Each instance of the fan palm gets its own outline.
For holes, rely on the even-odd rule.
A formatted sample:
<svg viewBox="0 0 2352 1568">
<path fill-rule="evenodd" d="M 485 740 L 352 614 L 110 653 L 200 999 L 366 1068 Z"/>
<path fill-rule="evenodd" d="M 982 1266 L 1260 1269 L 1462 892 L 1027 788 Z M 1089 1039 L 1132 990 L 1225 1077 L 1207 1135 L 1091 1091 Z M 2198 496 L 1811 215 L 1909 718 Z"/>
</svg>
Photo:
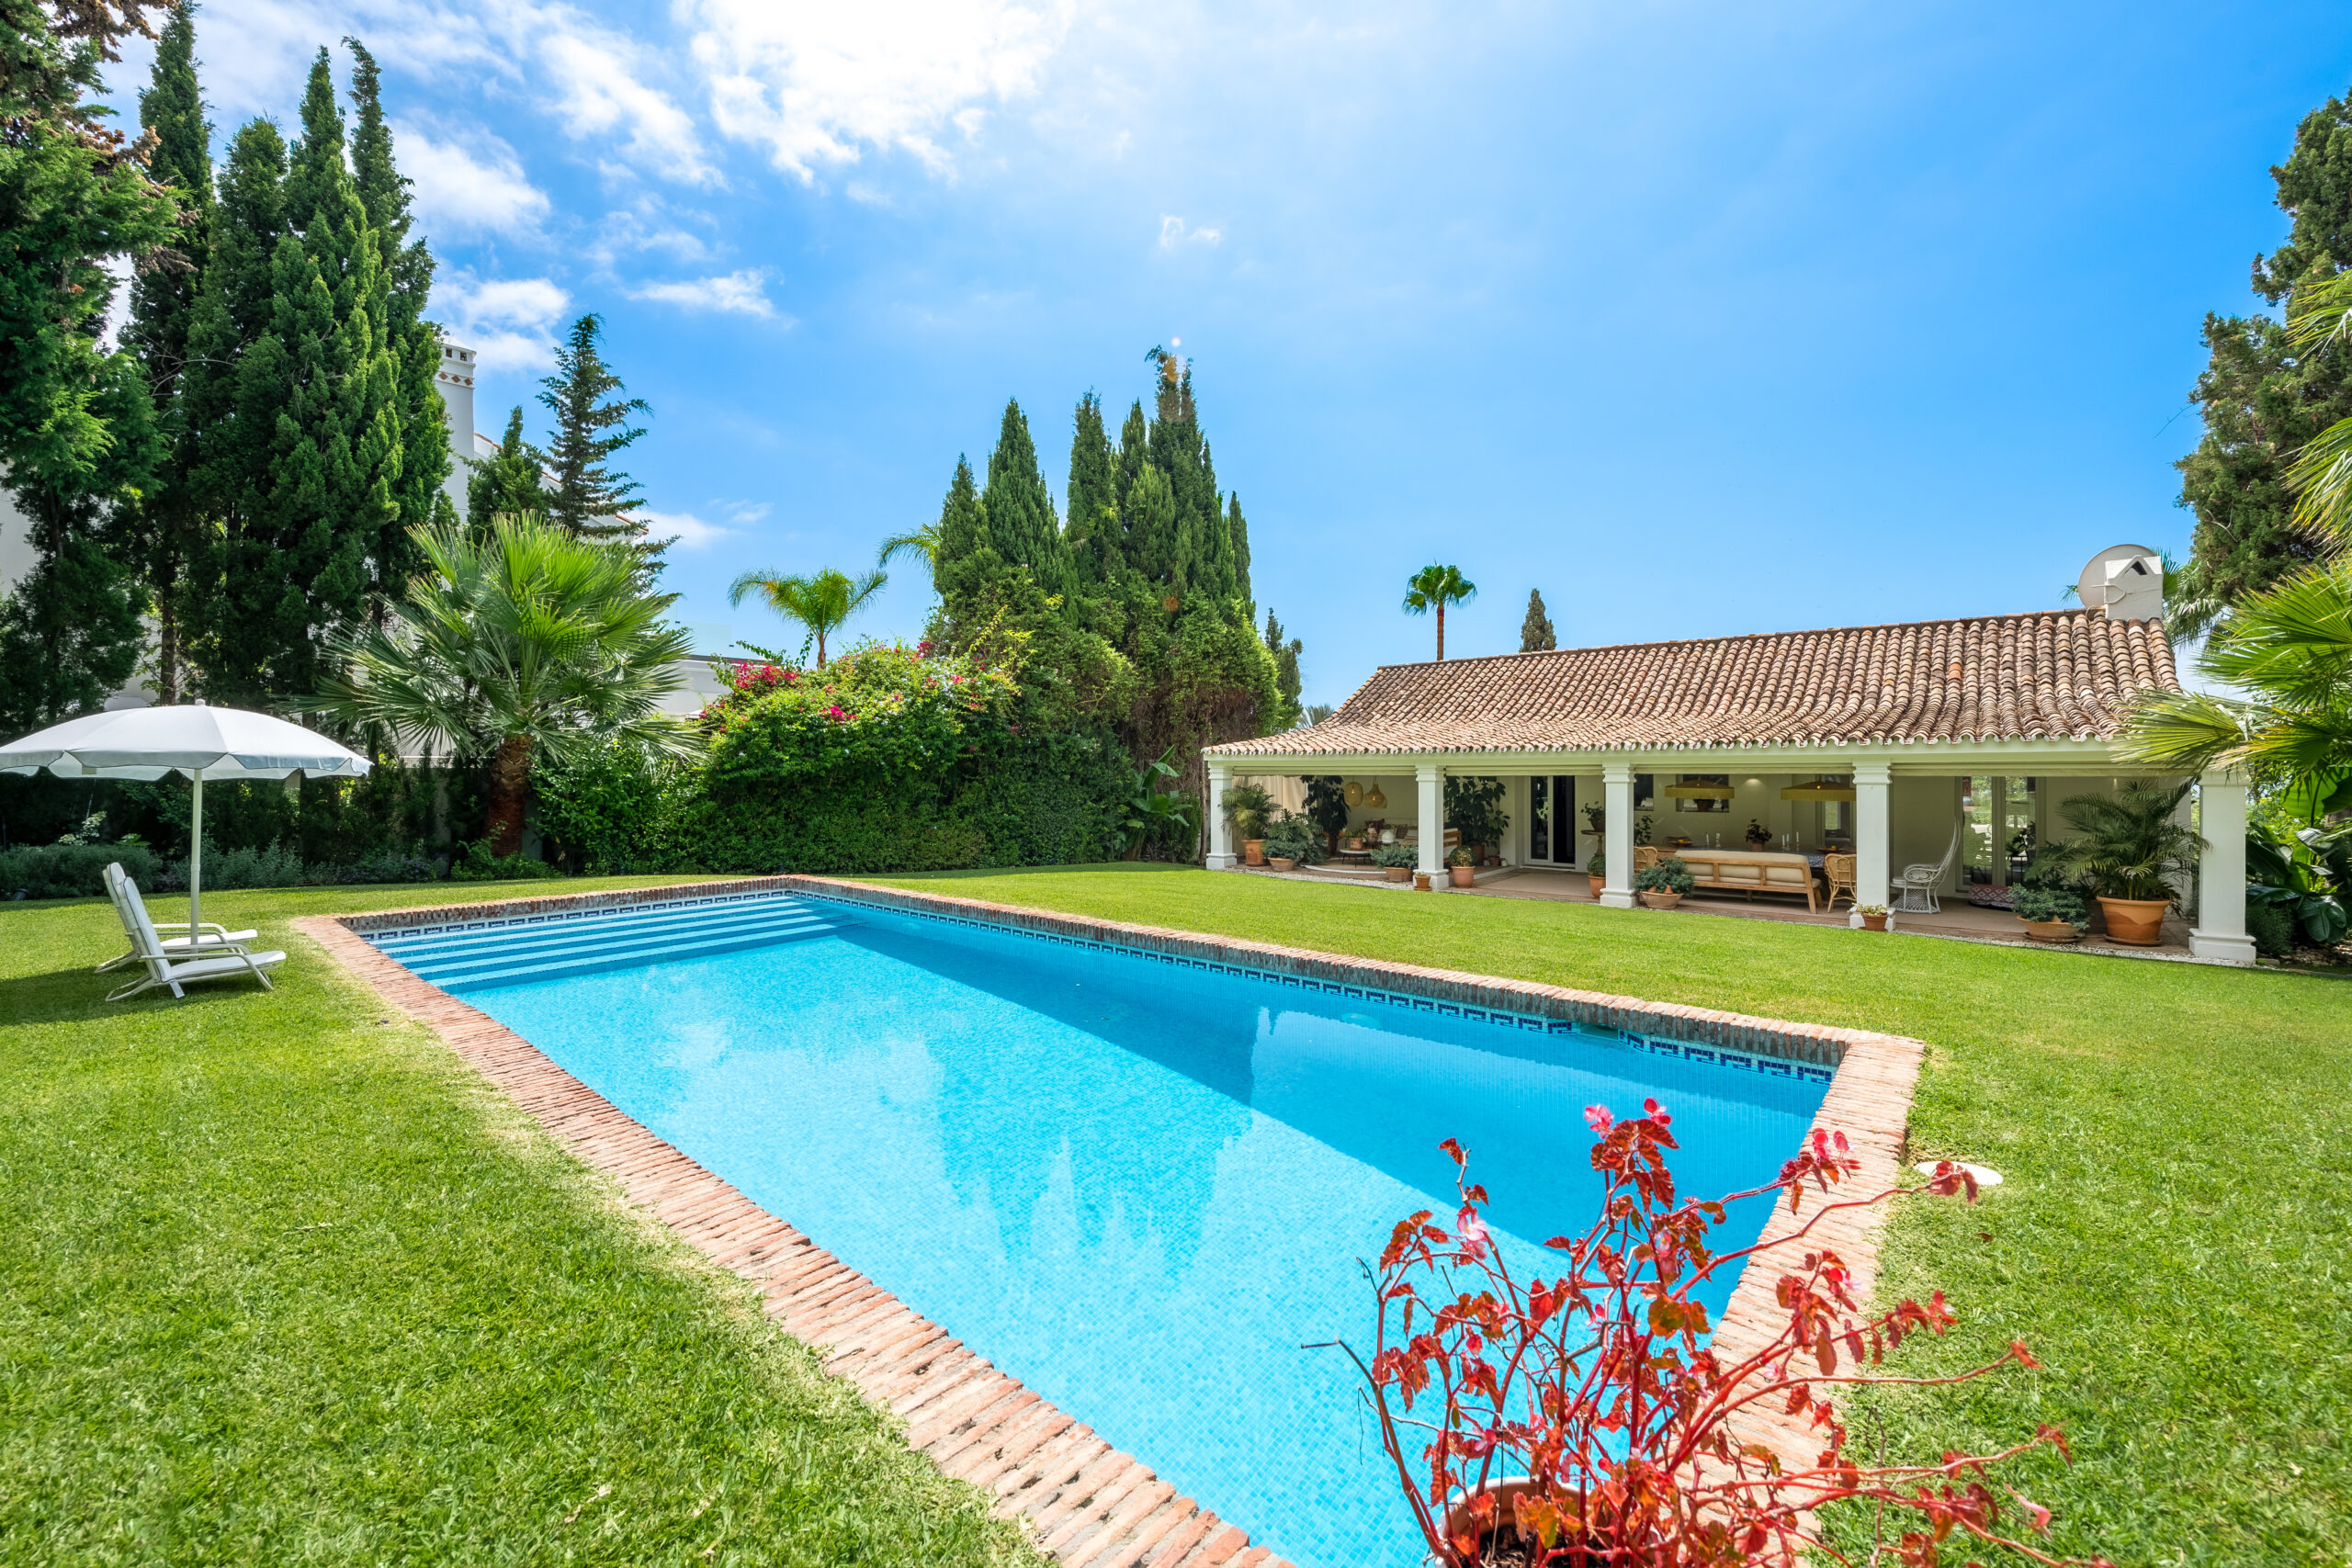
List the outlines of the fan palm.
<svg viewBox="0 0 2352 1568">
<path fill-rule="evenodd" d="M 855 580 L 830 567 L 808 576 L 789 576 L 770 572 L 752 571 L 742 574 L 729 586 L 730 604 L 739 604 L 749 594 L 757 593 L 769 607 L 787 621 L 802 626 L 816 642 L 818 669 L 825 667 L 827 637 L 853 617 L 887 582 L 887 575 L 878 570 Z"/>
<path fill-rule="evenodd" d="M 2339 545 L 2352 540 L 2352 417 L 2330 425 L 2296 453 L 2285 475 L 2290 488 L 2299 493 L 2293 521 L 2311 534 Z M 2296 351 L 2307 355 L 2342 346 L 2352 335 L 2352 271 L 2315 279 L 2297 286 L 2290 307 L 2290 337 Z"/>
<path fill-rule="evenodd" d="M 324 710 L 362 724 L 382 725 L 404 739 L 459 751 L 484 745 L 492 750 L 487 812 L 492 853 L 504 857 L 519 850 L 532 767 L 537 756 L 568 758 L 598 739 L 627 738 L 668 754 L 687 755 L 696 744 L 694 730 L 661 709 L 662 700 L 685 684 L 676 664 L 690 652 L 686 631 L 662 619 L 676 596 L 645 592 L 638 580 L 639 558 L 629 547 L 579 539 L 536 513 L 496 515 L 486 531 L 452 526 L 410 530 L 427 568 L 412 580 L 387 625 L 338 639 L 334 649 L 344 671 L 319 699 Z"/>
<path fill-rule="evenodd" d="M 1447 604 L 1475 598 L 1476 586 L 1464 578 L 1455 566 L 1431 564 L 1411 577 L 1402 607 L 1409 614 L 1421 615 L 1434 609 L 1436 616 L 1436 659 L 1441 661 L 1444 659 L 1444 626 Z"/>
<path fill-rule="evenodd" d="M 2240 698 L 2209 694 L 2147 693 L 2137 704 L 2120 740 L 2124 755 L 2132 761 L 2186 773 L 2233 767 L 2269 780 L 2308 782 L 2352 772 L 2352 559 L 2305 569 L 2267 591 L 2247 596 L 2209 643 L 2199 666 L 2205 673 L 2248 694 Z"/>
<path fill-rule="evenodd" d="M 2137 781 L 2124 785 L 2114 796 L 2085 794 L 2063 801 L 2060 811 L 2075 834 L 2043 849 L 2038 858 L 2053 871 L 2083 876 L 2097 896 L 2123 900 L 2166 900 L 2173 896 L 2171 879 L 2191 868 L 2200 840 L 2175 816 L 2190 785 L 2187 781 L 2169 786 Z"/>
</svg>

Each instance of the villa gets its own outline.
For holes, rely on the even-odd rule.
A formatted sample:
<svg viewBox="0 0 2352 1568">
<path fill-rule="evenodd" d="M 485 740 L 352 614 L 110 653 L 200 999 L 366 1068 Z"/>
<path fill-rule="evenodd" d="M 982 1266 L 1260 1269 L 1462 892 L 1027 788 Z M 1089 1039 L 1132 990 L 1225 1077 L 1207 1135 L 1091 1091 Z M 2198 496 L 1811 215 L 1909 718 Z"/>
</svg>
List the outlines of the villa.
<svg viewBox="0 0 2352 1568">
<path fill-rule="evenodd" d="M 1418 829 L 1442 819 L 1447 776 L 1498 778 L 1507 784 L 1508 842 L 1487 848 L 1507 865 L 1581 870 L 1601 850 L 1607 905 L 1633 907 L 1636 840 L 1718 849 L 1758 879 L 1753 891 L 1814 897 L 1811 872 L 1826 852 L 1852 854 L 1859 901 L 1908 908 L 1897 876 L 1913 866 L 1911 896 L 1964 896 L 1971 886 L 1999 887 L 2022 868 L 2030 849 L 2063 833 L 2059 801 L 2151 774 L 2119 757 L 2116 741 L 2135 693 L 2179 686 L 2163 621 L 2162 563 L 2154 550 L 2122 545 L 2093 558 L 2080 581 L 2082 607 L 2004 615 L 1514 654 L 1381 667 L 1330 718 L 1312 727 L 1207 748 L 1212 868 L 1236 864 L 1221 797 L 1236 777 L 1336 775 L 1350 782 L 1350 832 L 1371 827 L 1417 840 L 1421 872 L 1442 871 L 1444 835 Z M 2216 773 L 2192 792 L 2204 838 L 2188 949 L 2207 961 L 2252 964 L 2245 922 L 2245 782 Z M 1769 881 L 1782 862 L 1795 876 Z M 1585 827 L 1597 806 L 1604 827 Z"/>
</svg>

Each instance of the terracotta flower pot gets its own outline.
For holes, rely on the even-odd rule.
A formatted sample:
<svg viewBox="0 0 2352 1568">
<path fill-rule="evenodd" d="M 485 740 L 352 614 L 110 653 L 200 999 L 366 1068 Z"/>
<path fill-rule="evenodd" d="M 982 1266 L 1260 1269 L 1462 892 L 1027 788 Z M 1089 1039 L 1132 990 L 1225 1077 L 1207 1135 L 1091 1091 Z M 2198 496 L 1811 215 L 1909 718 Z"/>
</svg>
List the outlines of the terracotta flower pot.
<svg viewBox="0 0 2352 1568">
<path fill-rule="evenodd" d="M 1644 907 L 1654 909 L 1671 909 L 1677 908 L 1681 901 L 1683 894 L 1669 890 L 1648 889 L 1640 891 L 1639 896 Z"/>
<path fill-rule="evenodd" d="M 1589 875 L 1588 880 L 1591 897 L 1597 900 L 1600 897 L 1605 888 L 1606 883 L 1605 875 Z"/>
<path fill-rule="evenodd" d="M 2120 944 L 2151 946 L 2159 944 L 2164 914 L 2169 907 L 2169 900 L 2132 900 L 2100 897 L 2097 899 L 2104 914 L 2109 938 Z"/>
<path fill-rule="evenodd" d="M 1412 874 L 1415 891 L 1431 891 L 1430 873 L 1416 871 Z"/>
<path fill-rule="evenodd" d="M 2078 942 L 2081 934 L 2069 920 L 2029 920 L 2020 915 L 2019 919 L 2030 941 L 2057 943 L 2069 943 Z"/>
<path fill-rule="evenodd" d="M 1453 886 L 1459 888 L 1473 886 L 1476 867 L 1468 865 L 1448 867 Z"/>
<path fill-rule="evenodd" d="M 1862 930 L 1883 932 L 1887 928 L 1888 916 L 1883 912 L 1879 914 L 1866 914 L 1861 916 Z"/>
<path fill-rule="evenodd" d="M 1263 850 L 1264 840 L 1245 840 L 1243 843 L 1245 863 L 1251 866 L 1260 866 L 1265 863 Z"/>
<path fill-rule="evenodd" d="M 1270 858 L 1269 863 L 1272 868 L 1279 873 L 1286 873 L 1294 870 L 1297 863 L 1295 859 L 1278 856 Z"/>
<path fill-rule="evenodd" d="M 1409 867 L 1397 866 L 1383 867 L 1385 880 L 1394 883 L 1403 883 L 1410 880 L 1414 874 Z"/>
</svg>

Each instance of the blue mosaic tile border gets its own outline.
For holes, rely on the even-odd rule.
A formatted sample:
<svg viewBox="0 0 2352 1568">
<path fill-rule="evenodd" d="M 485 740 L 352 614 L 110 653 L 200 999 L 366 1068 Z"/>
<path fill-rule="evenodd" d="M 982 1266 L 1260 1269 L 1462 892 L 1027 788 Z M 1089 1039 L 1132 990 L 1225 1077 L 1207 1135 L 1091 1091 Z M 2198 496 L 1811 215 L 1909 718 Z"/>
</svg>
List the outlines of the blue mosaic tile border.
<svg viewBox="0 0 2352 1568">
<path fill-rule="evenodd" d="M 1130 944 L 1074 936 L 1008 922 L 795 887 L 752 889 L 454 921 L 428 921 L 356 933 L 379 948 L 385 940 L 589 919 L 605 916 L 790 898 L 829 902 L 854 908 L 877 908 L 915 918 L 1196 970 L 1553 1036 L 1574 1036 L 1599 1045 L 1803 1082 L 1828 1084 L 1835 1077 L 1834 1068 L 1770 1054 L 1748 1052 L 1554 1016 L 1492 1008 L 1380 987 L 1367 987 Z"/>
</svg>

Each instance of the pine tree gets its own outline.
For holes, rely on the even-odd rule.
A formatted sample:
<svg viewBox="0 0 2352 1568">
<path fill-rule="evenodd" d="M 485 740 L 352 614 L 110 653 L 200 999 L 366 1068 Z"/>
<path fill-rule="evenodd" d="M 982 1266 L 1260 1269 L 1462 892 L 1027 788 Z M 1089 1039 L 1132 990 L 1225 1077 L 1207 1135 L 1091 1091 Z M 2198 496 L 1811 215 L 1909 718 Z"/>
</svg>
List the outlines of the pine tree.
<svg viewBox="0 0 2352 1568">
<path fill-rule="evenodd" d="M 2182 500 L 2198 516 L 2190 563 L 2191 594 L 2233 603 L 2318 557 L 2320 547 L 2291 525 L 2294 497 L 2284 485 L 2283 469 L 2291 454 L 2329 424 L 2352 413 L 2352 378 L 2343 355 L 2296 355 L 2279 320 L 2267 315 L 2234 317 L 2209 314 L 2202 332 L 2211 359 L 2190 396 L 2203 412 L 2205 433 L 2197 449 L 2177 464 L 2183 476 Z M 2312 276 L 2334 276 L 2352 256 L 2352 97 L 2333 99 L 2302 119 L 2288 161 L 2271 169 L 2278 205 L 2293 219 L 2288 242 L 2253 265 L 2253 291 L 2274 307 L 2289 300 L 2297 286 Z"/>
<path fill-rule="evenodd" d="M 135 493 L 151 487 L 160 454 L 152 402 L 136 353 L 101 351 L 97 331 L 116 287 L 103 263 L 112 256 L 153 256 L 176 237 L 176 203 L 105 122 L 108 111 L 96 102 L 100 62 L 119 59 L 114 44 L 139 21 L 135 7 L 74 17 L 74 36 L 63 37 L 44 6 L 12 6 L 5 94 L 0 101 L 0 464 L 7 488 L 27 517 L 35 562 L 0 608 L 0 720 L 12 733 L 94 707 L 128 678 L 138 659 L 143 589 L 122 558 L 138 553 L 125 517 Z"/>
<path fill-rule="evenodd" d="M 175 190 L 181 209 L 175 243 L 134 278 L 130 318 L 125 338 L 142 362 L 165 456 L 153 487 L 139 502 L 141 568 L 153 594 L 158 624 L 155 689 L 159 703 L 177 702 L 182 685 L 181 615 L 192 562 L 202 550 L 201 509 L 194 479 L 198 452 L 183 384 L 212 225 L 213 188 L 209 126 L 204 118 L 193 55 L 195 4 L 187 0 L 171 12 L 160 37 L 151 85 L 140 96 L 141 127 L 154 139 L 149 160 L 150 178 Z"/>
<path fill-rule="evenodd" d="M 439 333 L 424 316 L 433 280 L 434 260 L 423 238 L 411 241 L 410 185 L 395 167 L 391 138 L 381 109 L 379 71 L 370 52 L 356 38 L 344 40 L 356 61 L 350 95 L 358 113 L 351 149 L 355 184 L 375 237 L 387 281 L 390 344 L 398 367 L 401 465 L 393 493 L 399 515 L 371 548 L 374 569 L 371 591 L 378 615 L 424 564 L 408 530 L 451 520 L 445 486 L 451 469 L 451 444 L 446 407 L 435 383 L 441 359 Z M 469 445 L 470 432 L 456 433 Z"/>
<path fill-rule="evenodd" d="M 1557 645 L 1555 630 L 1547 614 L 1539 591 L 1531 590 L 1529 606 L 1522 623 L 1521 652 L 1555 649 Z"/>
<path fill-rule="evenodd" d="M 549 500 L 543 485 L 543 458 L 539 452 L 524 439 L 522 408 L 513 408 L 504 435 L 495 454 L 474 461 L 468 479 L 468 525 L 486 531 L 492 517 L 500 513 L 546 513 Z"/>
<path fill-rule="evenodd" d="M 544 456 L 554 480 L 546 509 L 549 517 L 575 536 L 635 545 L 649 558 L 660 549 L 642 546 L 646 525 L 625 515 L 642 497 L 629 475 L 608 468 L 607 460 L 643 436 L 643 430 L 627 423 L 631 414 L 649 412 L 642 400 L 616 397 L 625 384 L 605 363 L 598 342 L 604 323 L 593 311 L 575 321 L 558 355 L 558 372 L 543 379 L 539 401 L 553 416 L 555 434 Z"/>
<path fill-rule="evenodd" d="M 1000 558 L 1009 566 L 1027 568 L 1035 581 L 1049 593 L 1060 592 L 1064 574 L 1059 525 L 1024 415 L 1015 400 L 1009 400 L 1001 421 L 999 439 L 989 458 L 987 484 L 981 494 L 990 540 Z"/>
</svg>

